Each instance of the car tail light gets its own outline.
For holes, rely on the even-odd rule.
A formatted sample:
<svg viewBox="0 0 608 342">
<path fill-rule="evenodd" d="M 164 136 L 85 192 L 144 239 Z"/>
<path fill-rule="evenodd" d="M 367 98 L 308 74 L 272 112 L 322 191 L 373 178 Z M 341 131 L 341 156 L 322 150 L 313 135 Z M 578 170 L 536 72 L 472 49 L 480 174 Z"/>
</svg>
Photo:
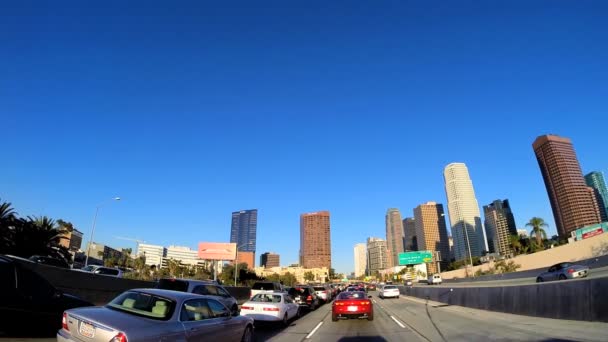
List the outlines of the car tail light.
<svg viewBox="0 0 608 342">
<path fill-rule="evenodd" d="M 361 304 L 364 305 L 369 305 L 372 303 L 369 301 L 362 301 Z"/>
<path fill-rule="evenodd" d="M 576 271 L 572 268 L 570 268 L 566 271 L 569 273 L 570 273 L 570 274 L 575 272 Z"/>
<path fill-rule="evenodd" d="M 263 308 L 263 311 L 274 311 L 272 312 L 280 311 L 280 309 L 276 307 L 267 307 Z"/>
<path fill-rule="evenodd" d="M 121 332 L 120 332 L 109 341 L 111 342 L 128 342 L 125 334 Z"/>
<path fill-rule="evenodd" d="M 306 300 L 308 301 L 312 301 L 312 296 L 310 295 L 308 296 L 307 296 Z"/>
<path fill-rule="evenodd" d="M 65 312 L 63 313 L 62 322 L 62 327 L 64 330 L 69 331 L 69 328 L 67 320 L 67 313 Z"/>
<path fill-rule="evenodd" d="M 334 302 L 334 305 L 338 306 L 342 306 L 345 304 L 341 302 Z"/>
<path fill-rule="evenodd" d="M 251 306 L 242 306 L 241 309 L 244 310 L 252 310 L 255 308 Z"/>
</svg>

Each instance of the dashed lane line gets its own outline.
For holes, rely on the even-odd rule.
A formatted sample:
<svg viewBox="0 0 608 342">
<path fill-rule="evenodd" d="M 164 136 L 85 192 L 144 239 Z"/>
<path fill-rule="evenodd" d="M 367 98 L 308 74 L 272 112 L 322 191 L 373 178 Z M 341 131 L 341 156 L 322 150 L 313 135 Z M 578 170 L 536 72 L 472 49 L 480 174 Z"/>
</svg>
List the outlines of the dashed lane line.
<svg viewBox="0 0 608 342">
<path fill-rule="evenodd" d="M 322 326 L 324 322 L 322 321 L 320 322 L 316 325 L 316 327 L 304 338 L 306 339 L 310 339 L 317 330 Z"/>
</svg>

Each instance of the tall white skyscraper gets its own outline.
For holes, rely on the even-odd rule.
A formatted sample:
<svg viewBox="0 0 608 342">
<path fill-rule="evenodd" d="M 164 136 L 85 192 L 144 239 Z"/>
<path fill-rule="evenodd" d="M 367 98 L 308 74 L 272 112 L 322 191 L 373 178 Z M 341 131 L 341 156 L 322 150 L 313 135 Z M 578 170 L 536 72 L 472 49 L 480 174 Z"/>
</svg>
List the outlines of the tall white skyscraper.
<svg viewBox="0 0 608 342">
<path fill-rule="evenodd" d="M 483 251 L 488 250 L 487 241 L 481 221 L 479 206 L 474 191 L 473 185 L 469 175 L 468 169 L 464 163 L 451 163 L 445 167 L 444 172 L 445 187 L 448 203 L 449 220 L 451 225 L 452 236 L 454 241 L 454 254 L 456 260 L 468 260 L 470 256 L 481 256 Z"/>
<path fill-rule="evenodd" d="M 365 243 L 360 243 L 355 245 L 354 250 L 355 277 L 359 277 L 365 275 L 366 270 L 367 266 L 367 249 Z"/>
</svg>

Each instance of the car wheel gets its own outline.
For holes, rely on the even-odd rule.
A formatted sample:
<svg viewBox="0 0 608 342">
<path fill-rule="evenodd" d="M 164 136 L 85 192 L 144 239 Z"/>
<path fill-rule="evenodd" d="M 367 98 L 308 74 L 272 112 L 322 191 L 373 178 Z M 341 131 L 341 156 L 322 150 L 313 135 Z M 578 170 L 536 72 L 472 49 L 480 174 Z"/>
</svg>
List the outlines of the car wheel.
<svg viewBox="0 0 608 342">
<path fill-rule="evenodd" d="M 567 278 L 564 274 L 560 274 L 559 276 L 559 280 L 566 280 Z"/>
<path fill-rule="evenodd" d="M 337 316 L 332 314 L 332 320 L 333 322 L 337 322 L 338 321 L 338 317 Z"/>
<path fill-rule="evenodd" d="M 368 316 L 367 320 L 369 321 L 373 321 L 374 317 L 373 313 L 369 315 Z"/>
<path fill-rule="evenodd" d="M 536 280 L 537 283 L 540 283 L 544 281 L 543 278 L 539 277 L 537 277 Z"/>
<path fill-rule="evenodd" d="M 287 313 L 286 312 L 282 320 L 282 325 L 286 327 L 287 326 L 289 325 L 289 322 Z"/>
<path fill-rule="evenodd" d="M 241 342 L 252 342 L 253 340 L 253 334 L 251 326 L 247 326 L 243 335 Z"/>
<path fill-rule="evenodd" d="M 299 319 L 302 315 L 301 309 L 299 308 L 298 307 L 295 317 Z"/>
</svg>

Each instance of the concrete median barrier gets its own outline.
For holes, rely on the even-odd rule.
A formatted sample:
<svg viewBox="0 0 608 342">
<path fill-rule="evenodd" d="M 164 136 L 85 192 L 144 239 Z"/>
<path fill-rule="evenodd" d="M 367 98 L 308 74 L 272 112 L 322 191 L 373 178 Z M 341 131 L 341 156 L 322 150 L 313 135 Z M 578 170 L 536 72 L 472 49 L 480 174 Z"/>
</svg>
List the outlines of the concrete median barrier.
<svg viewBox="0 0 608 342">
<path fill-rule="evenodd" d="M 490 287 L 441 287 L 423 286 L 409 287 L 399 286 L 402 294 L 443 303 L 492 311 L 531 316 L 559 319 L 608 322 L 608 277 L 600 278 L 562 281 L 516 286 Z"/>
</svg>

